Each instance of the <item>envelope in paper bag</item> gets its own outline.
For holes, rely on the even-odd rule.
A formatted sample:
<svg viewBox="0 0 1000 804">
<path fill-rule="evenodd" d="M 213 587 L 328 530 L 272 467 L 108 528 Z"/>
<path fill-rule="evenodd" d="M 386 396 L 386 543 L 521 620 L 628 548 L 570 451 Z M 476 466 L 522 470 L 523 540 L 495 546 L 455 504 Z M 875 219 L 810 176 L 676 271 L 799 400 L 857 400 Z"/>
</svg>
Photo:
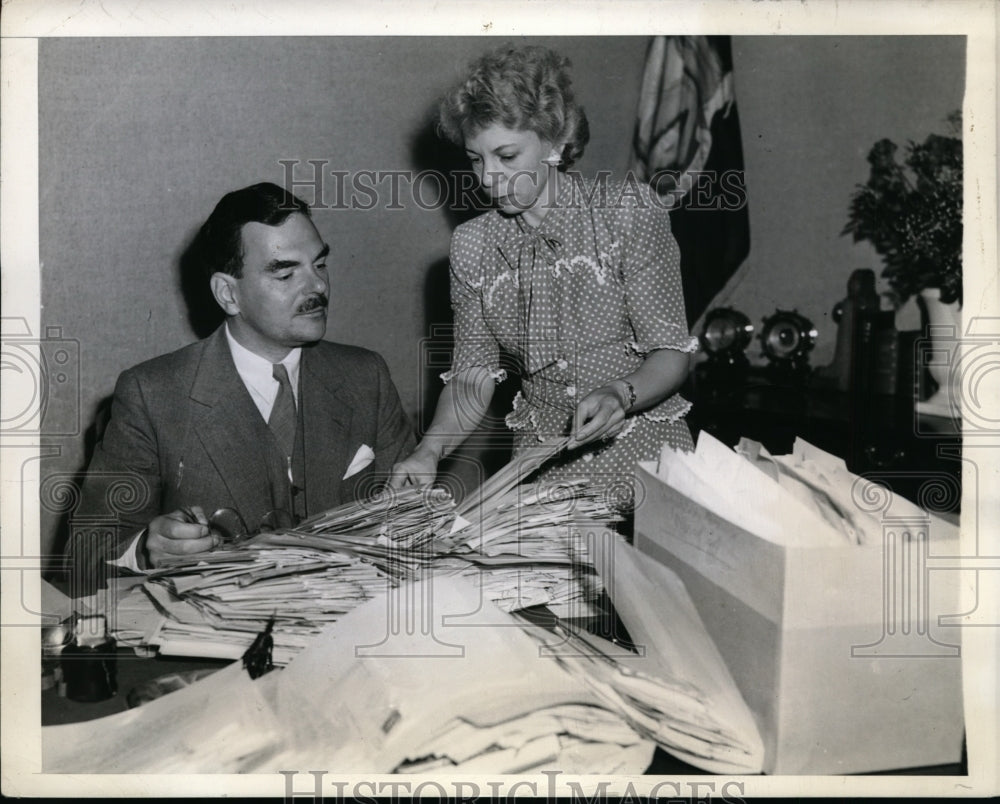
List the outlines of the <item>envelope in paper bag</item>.
<svg viewBox="0 0 1000 804">
<path fill-rule="evenodd" d="M 775 774 L 857 773 L 958 762 L 961 758 L 963 731 L 959 628 L 938 626 L 939 618 L 959 612 L 958 570 L 932 570 L 935 558 L 959 556 L 958 530 L 901 499 L 893 499 L 882 512 L 884 541 L 872 545 L 796 546 L 793 533 L 779 544 L 745 530 L 677 491 L 658 477 L 654 462 L 638 465 L 635 546 L 679 574 L 758 724 L 765 746 L 764 772 Z M 720 488 L 718 508 L 724 512 L 731 503 L 731 488 Z M 761 473 L 747 461 L 748 471 Z"/>
</svg>

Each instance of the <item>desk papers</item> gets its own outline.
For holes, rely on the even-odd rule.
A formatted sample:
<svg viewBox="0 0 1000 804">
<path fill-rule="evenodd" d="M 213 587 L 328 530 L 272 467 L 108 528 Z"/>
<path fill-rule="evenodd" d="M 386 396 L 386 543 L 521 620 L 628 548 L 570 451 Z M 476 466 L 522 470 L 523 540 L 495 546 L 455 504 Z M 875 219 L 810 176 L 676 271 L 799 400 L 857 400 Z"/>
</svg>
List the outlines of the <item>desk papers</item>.
<svg viewBox="0 0 1000 804">
<path fill-rule="evenodd" d="M 580 533 L 605 528 L 617 518 L 607 507 L 602 490 L 583 481 L 555 486 L 516 484 L 516 479 L 536 464 L 519 462 L 490 479 L 477 505 L 467 501 L 460 516 L 451 498 L 439 491 L 413 489 L 332 509 L 284 532 L 262 534 L 245 544 L 180 560 L 150 574 L 144 592 L 164 617 L 144 640 L 166 654 L 237 659 L 274 615 L 275 664 L 284 665 L 327 625 L 370 598 L 407 581 L 444 571 L 480 583 L 485 596 L 508 612 L 545 604 L 558 614 L 587 615 L 602 586 L 593 571 Z"/>
<path fill-rule="evenodd" d="M 228 668 L 215 684 L 198 683 L 131 712 L 82 727 L 56 727 L 48 733 L 47 771 L 159 772 L 180 767 L 187 772 L 252 772 L 310 765 L 348 772 L 522 772 L 556 769 L 569 773 L 637 773 L 645 768 L 656 743 L 694 765 L 719 772 L 758 772 L 762 763 L 758 736 L 682 585 L 668 571 L 641 565 L 624 543 L 615 547 L 625 579 L 606 572 L 607 558 L 591 542 L 609 543 L 612 515 L 603 492 L 581 480 L 554 487 L 518 483 L 537 461 L 510 466 L 487 484 L 480 500 L 457 509 L 449 500 L 417 490 L 335 509 L 282 533 L 265 534 L 244 545 L 181 561 L 151 575 L 143 592 L 164 616 L 149 642 L 188 655 L 238 657 L 274 615 L 275 663 L 287 667 L 253 682 L 239 669 Z M 507 613 L 539 603 L 578 616 L 602 589 L 602 578 L 615 580 L 628 627 L 653 649 L 640 666 L 620 647 L 561 622 L 553 633 Z M 85 732 L 91 743 L 84 764 L 67 748 Z M 230 741 L 225 752 L 210 752 L 200 736 Z M 167 754 L 137 733 L 166 734 Z M 663 622 L 650 621 L 641 609 L 651 603 Z"/>
<path fill-rule="evenodd" d="M 638 652 L 632 654 L 614 651 L 615 663 L 633 678 L 644 676 L 660 680 L 664 684 L 655 708 L 638 725 L 640 732 L 648 735 L 671 753 L 696 766 L 718 773 L 760 773 L 764 758 L 764 747 L 751 713 L 679 577 L 668 568 L 644 556 L 618 536 L 604 541 L 605 550 L 594 560 L 606 576 L 606 589 Z M 649 690 L 649 686 L 635 684 L 630 687 Z"/>
<path fill-rule="evenodd" d="M 406 599 L 420 602 L 412 624 L 429 623 L 431 628 L 392 628 L 390 596 L 377 596 L 329 626 L 282 670 L 252 681 L 237 663 L 193 685 L 128 712 L 95 721 L 42 729 L 45 772 L 125 773 L 269 772 L 296 767 L 321 767 L 336 772 L 463 772 L 518 773 L 558 770 L 567 773 L 632 774 L 646 769 L 656 742 L 693 764 L 721 772 L 755 772 L 755 745 L 739 733 L 739 719 L 720 684 L 713 657 L 703 650 L 707 635 L 699 634 L 681 585 L 668 582 L 685 630 L 670 633 L 671 659 L 657 658 L 658 674 L 647 674 L 649 665 L 623 662 L 612 645 L 599 638 L 538 628 L 483 603 L 477 588 L 454 576 L 442 575 L 407 585 Z"/>
<path fill-rule="evenodd" d="M 787 546 L 837 546 L 855 538 L 839 517 L 831 513 L 829 502 L 824 493 L 810 494 L 808 488 L 795 477 L 796 461 L 775 463 L 773 472 L 761 471 L 760 464 L 770 457 L 763 450 L 764 461 L 756 460 L 758 450 L 753 456 L 741 455 L 704 431 L 699 436 L 695 452 L 684 452 L 664 446 L 657 469 L 657 476 L 681 494 L 728 521 L 771 542 Z"/>
<path fill-rule="evenodd" d="M 596 697 L 552 660 L 539 655 L 536 642 L 511 616 L 492 610 L 488 619 L 500 627 L 473 622 L 441 631 L 448 651 L 433 655 L 426 631 L 399 631 L 386 641 L 388 598 L 380 595 L 327 628 L 283 670 L 252 681 L 236 663 L 191 686 L 125 713 L 85 723 L 43 728 L 43 766 L 48 773 L 218 773 L 271 772 L 298 767 L 320 767 L 342 772 L 398 772 L 448 768 L 455 772 L 518 773 L 549 768 L 566 772 L 639 773 L 649 764 L 654 744 L 627 727 L 620 714 L 601 706 Z M 457 578 L 444 576 L 412 585 L 415 599 L 428 599 L 433 585 L 434 619 L 474 613 L 483 605 L 477 589 Z"/>
</svg>

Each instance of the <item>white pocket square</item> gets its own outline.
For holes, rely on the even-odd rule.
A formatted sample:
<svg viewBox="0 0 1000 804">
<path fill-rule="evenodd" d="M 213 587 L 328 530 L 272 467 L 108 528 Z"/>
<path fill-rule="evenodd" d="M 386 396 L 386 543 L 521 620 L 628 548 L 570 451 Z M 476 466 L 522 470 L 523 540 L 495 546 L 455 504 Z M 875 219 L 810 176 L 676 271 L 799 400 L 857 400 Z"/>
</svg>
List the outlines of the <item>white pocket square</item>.
<svg viewBox="0 0 1000 804">
<path fill-rule="evenodd" d="M 352 460 L 342 480 L 345 480 L 361 471 L 374 461 L 375 455 L 372 449 L 367 445 L 363 444 L 357 451 Z"/>
</svg>

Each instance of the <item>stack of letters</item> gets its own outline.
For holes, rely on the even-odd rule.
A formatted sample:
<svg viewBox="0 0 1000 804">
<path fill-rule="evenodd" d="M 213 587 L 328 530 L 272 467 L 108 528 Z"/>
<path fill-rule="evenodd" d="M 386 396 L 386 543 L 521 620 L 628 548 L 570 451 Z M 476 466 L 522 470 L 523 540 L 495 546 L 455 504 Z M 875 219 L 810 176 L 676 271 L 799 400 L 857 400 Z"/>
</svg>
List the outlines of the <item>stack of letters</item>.
<svg viewBox="0 0 1000 804">
<path fill-rule="evenodd" d="M 160 616 L 142 618 L 145 625 L 118 634 L 119 640 L 155 646 L 164 654 L 238 659 L 273 617 L 274 663 L 284 665 L 327 625 L 377 593 L 437 572 L 465 577 L 479 586 L 483 597 L 508 612 L 545 604 L 556 616 L 588 616 L 602 585 L 591 566 L 585 542 L 590 533 L 606 530 L 617 518 L 608 508 L 603 490 L 589 487 L 584 481 L 559 485 L 517 484 L 553 451 L 548 449 L 529 459 L 508 465 L 460 508 L 441 489 L 410 489 L 335 508 L 283 532 L 262 534 L 241 545 L 176 561 L 150 574 L 143 586 L 119 606 L 119 619 L 127 627 L 136 623 L 122 612 L 153 604 Z"/>
</svg>

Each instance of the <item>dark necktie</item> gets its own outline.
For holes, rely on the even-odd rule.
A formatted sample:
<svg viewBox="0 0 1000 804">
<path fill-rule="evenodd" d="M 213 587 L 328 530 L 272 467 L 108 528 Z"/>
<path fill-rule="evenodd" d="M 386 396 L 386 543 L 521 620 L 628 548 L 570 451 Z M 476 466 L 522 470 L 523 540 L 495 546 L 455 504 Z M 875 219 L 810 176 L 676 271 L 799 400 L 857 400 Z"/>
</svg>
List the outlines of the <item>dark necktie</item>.
<svg viewBox="0 0 1000 804">
<path fill-rule="evenodd" d="M 268 424 L 275 436 L 282 453 L 286 458 L 291 456 L 294 445 L 296 426 L 296 411 L 294 398 L 288 375 L 285 366 L 279 362 L 272 365 L 272 376 L 280 385 L 269 419 Z"/>
</svg>

